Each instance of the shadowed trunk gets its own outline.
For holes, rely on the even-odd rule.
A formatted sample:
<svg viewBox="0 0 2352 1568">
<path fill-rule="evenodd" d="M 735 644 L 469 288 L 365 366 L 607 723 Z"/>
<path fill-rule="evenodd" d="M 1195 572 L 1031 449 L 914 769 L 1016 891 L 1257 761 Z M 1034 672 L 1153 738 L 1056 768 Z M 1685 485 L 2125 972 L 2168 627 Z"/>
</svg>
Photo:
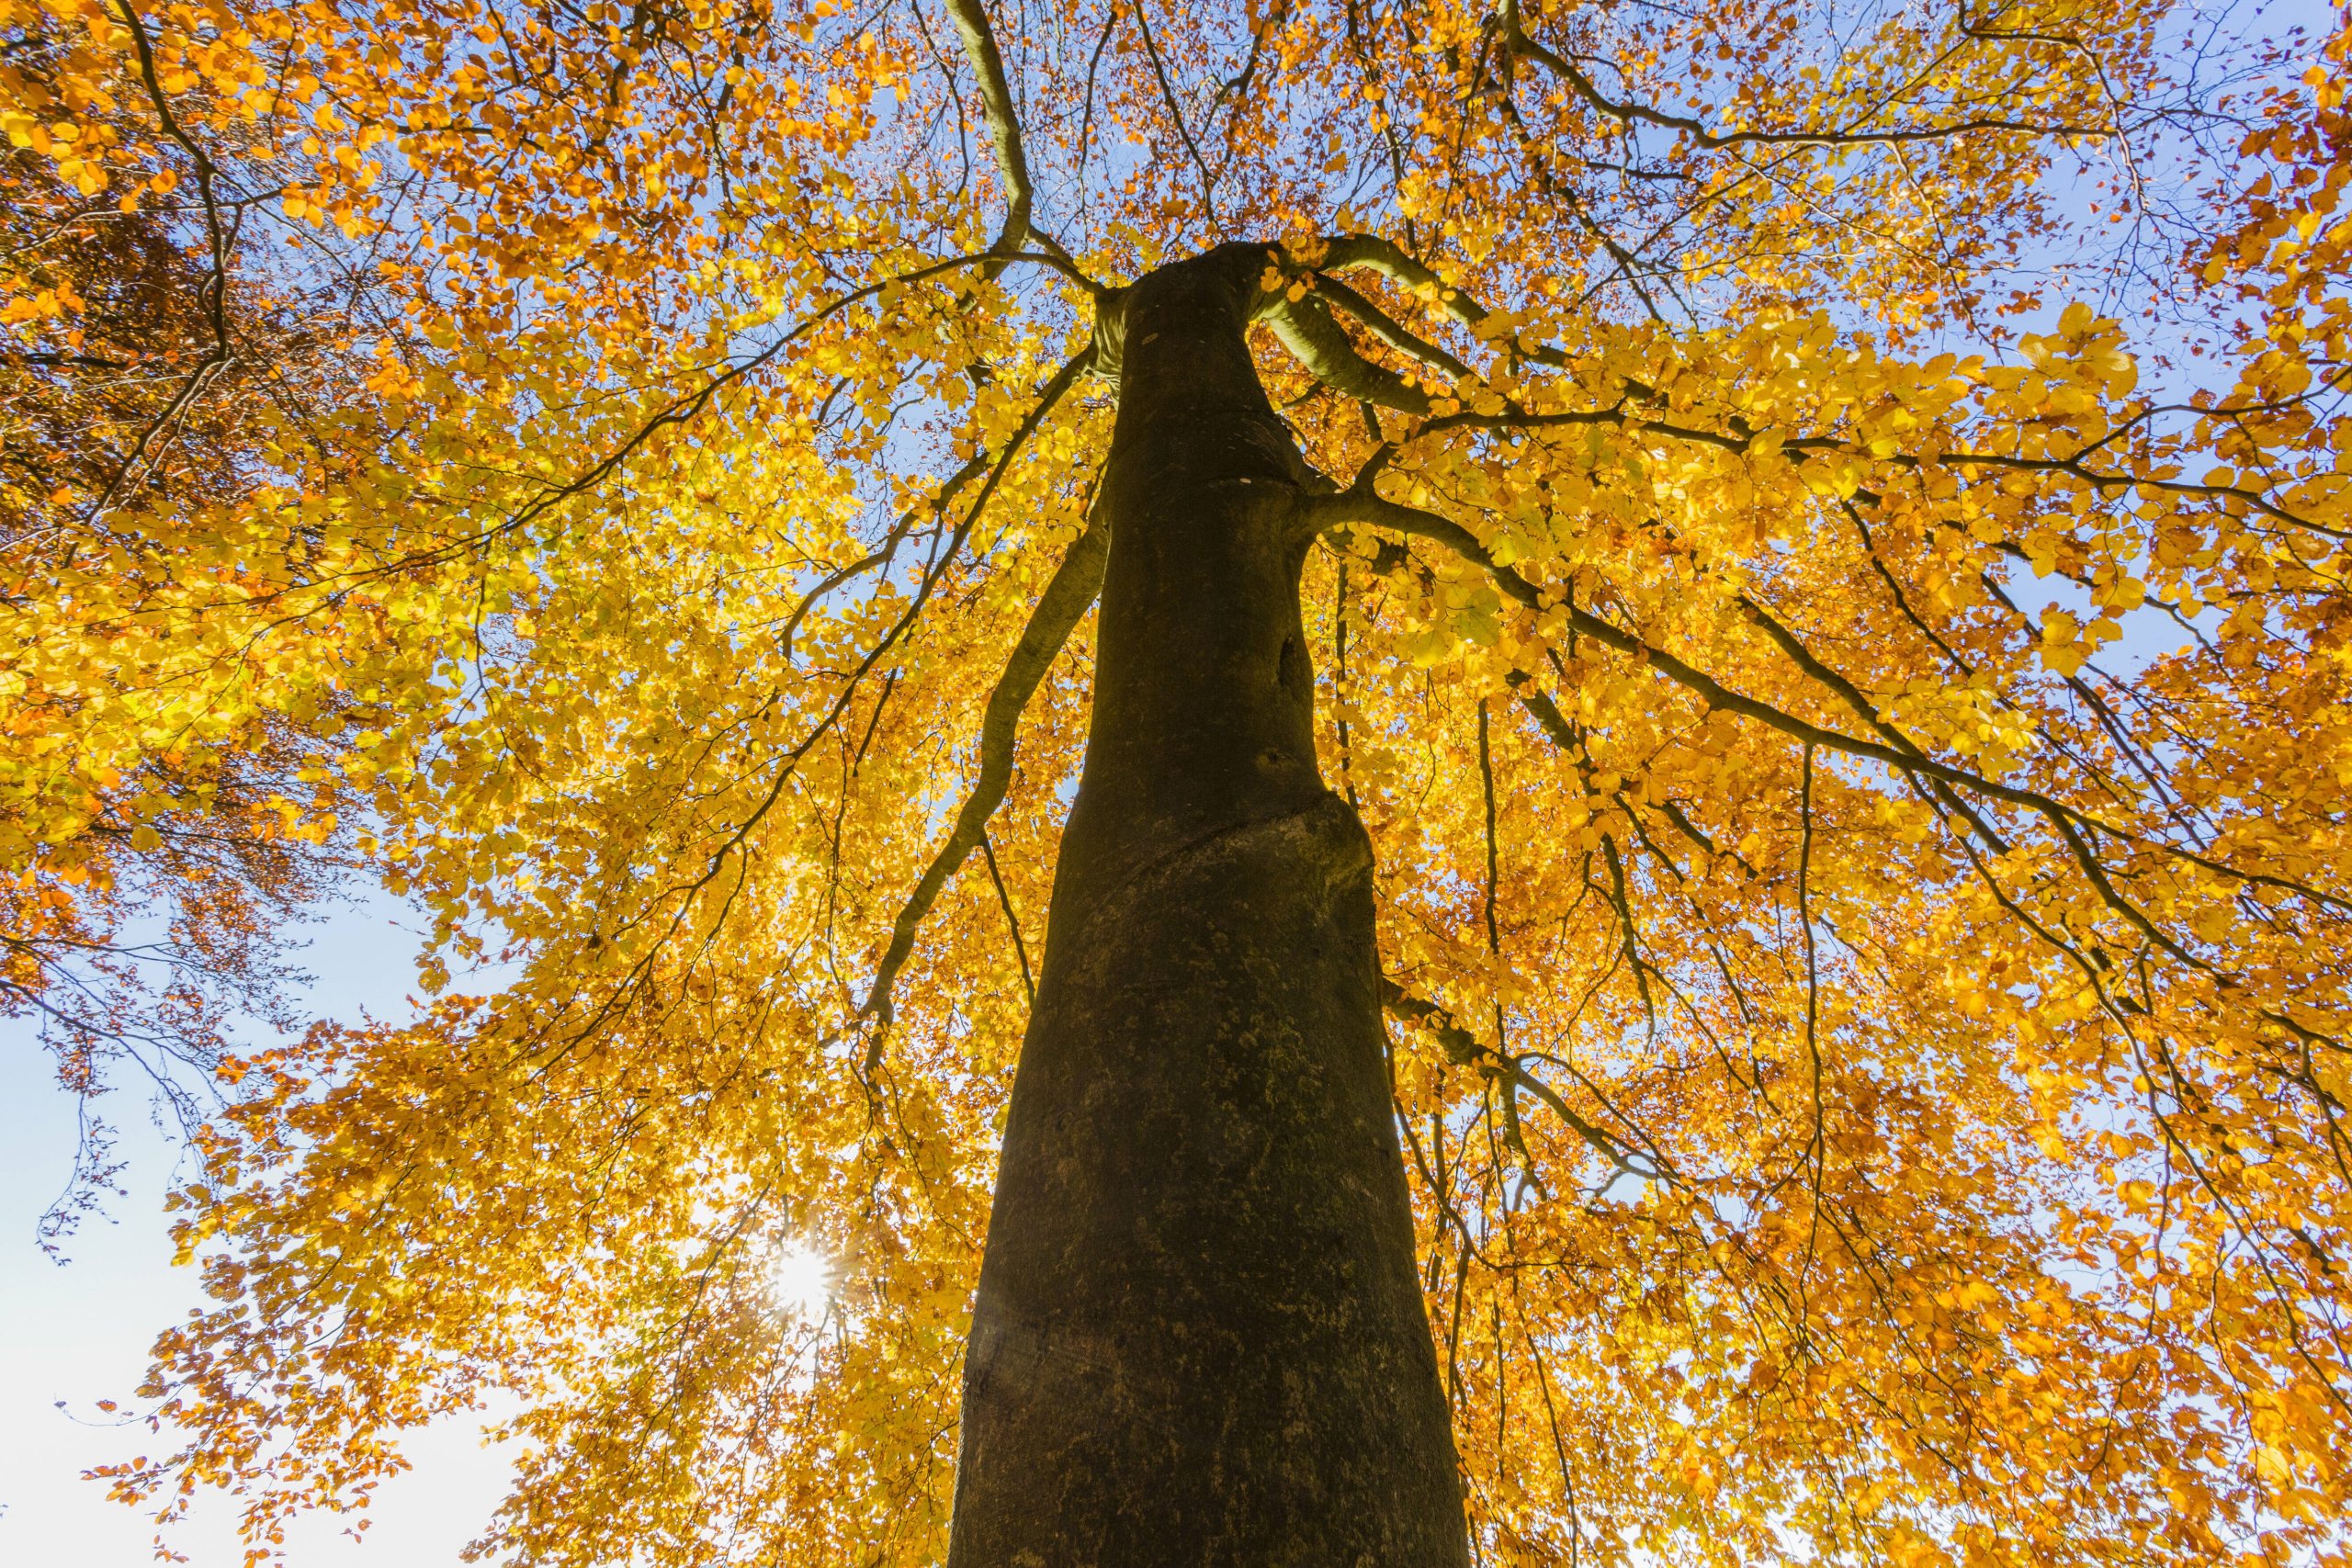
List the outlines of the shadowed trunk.
<svg viewBox="0 0 2352 1568">
<path fill-rule="evenodd" d="M 1353 812 L 1319 780 L 1297 586 L 1307 542 L 1295 518 L 1304 468 L 1258 381 L 1243 337 L 1265 251 L 1229 245 L 1146 277 L 1126 299 L 1120 407 L 1101 498 L 1112 523 L 1089 753 L 1061 849 L 1042 976 L 1017 1075 L 967 1359 L 950 1568 L 1451 1567 L 1467 1562 L 1464 1524 L 1446 1410 L 1414 1268 L 1412 1223 L 1383 1064 L 1369 843 Z"/>
</svg>

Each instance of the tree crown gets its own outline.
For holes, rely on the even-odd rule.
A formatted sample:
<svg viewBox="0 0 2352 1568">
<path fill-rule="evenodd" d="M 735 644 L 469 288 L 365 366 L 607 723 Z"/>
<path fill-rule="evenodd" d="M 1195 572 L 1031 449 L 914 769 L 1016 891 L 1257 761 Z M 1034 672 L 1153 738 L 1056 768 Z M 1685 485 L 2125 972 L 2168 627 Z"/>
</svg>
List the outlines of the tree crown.
<svg viewBox="0 0 2352 1568">
<path fill-rule="evenodd" d="M 1119 394 L 1124 289 L 1164 263 L 1236 245 L 1261 375 L 1297 439 L 1324 772 L 1374 833 L 1397 1097 L 1474 1528 L 1498 1560 L 2014 1563 L 2343 1561 L 2348 1419 L 2346 912 L 2352 909 L 2344 479 L 2345 36 L 2131 1 L 1950 6 L 1184 5 L 209 4 L 8 0 L 10 423 L 6 999 L 53 1010 L 141 876 L 219 889 L 221 932 L 245 932 L 341 856 L 432 911 L 431 1004 L 414 1022 L 326 1025 L 272 1053 L 187 1052 L 220 1097 L 180 1234 L 220 1304 L 163 1338 L 152 1394 L 176 1451 L 123 1466 L 118 1489 L 173 1510 L 208 1482 L 247 1490 L 258 1551 L 286 1508 L 362 1505 L 406 1427 L 511 1392 L 522 1468 L 486 1550 L 539 1562 L 927 1562 L 944 1526 L 955 1365 L 1061 818 L 1086 737 L 1092 593 L 1107 541 L 1091 491 Z M 776 1258 L 832 1258 L 832 1305 L 779 1313 Z M 114 997 L 72 1036 L 84 1076 L 128 1040 Z M 235 981 L 237 942 L 187 926 L 183 954 Z M 134 334 L 106 288 L 181 301 Z"/>
</svg>

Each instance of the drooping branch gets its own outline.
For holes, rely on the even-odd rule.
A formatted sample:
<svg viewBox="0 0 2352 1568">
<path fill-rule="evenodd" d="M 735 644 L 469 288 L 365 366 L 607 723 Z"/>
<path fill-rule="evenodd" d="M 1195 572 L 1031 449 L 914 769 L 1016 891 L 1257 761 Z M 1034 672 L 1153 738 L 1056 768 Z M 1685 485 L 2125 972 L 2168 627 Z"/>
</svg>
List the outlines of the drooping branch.
<svg viewBox="0 0 2352 1568">
<path fill-rule="evenodd" d="M 1729 687 L 1679 658 L 1555 593 L 1548 593 L 1514 569 L 1496 561 L 1482 543 L 1463 525 L 1434 513 L 1389 501 L 1362 482 L 1343 491 L 1303 502 L 1306 525 L 1319 531 L 1350 524 L 1368 525 L 1439 542 L 1487 572 L 1501 592 L 1528 609 L 1559 615 L 1579 634 L 1649 666 L 1714 707 L 1758 720 L 1802 742 L 1877 762 L 1892 770 L 2027 810 L 2052 825 L 2073 860 L 2107 906 L 2161 948 L 2195 967 L 2208 966 L 2155 929 L 2146 915 L 2121 897 L 2086 834 L 2098 832 L 2190 863 L 2243 884 L 2276 887 L 2351 913 L 2352 900 L 2297 880 L 2231 866 L 2211 856 L 2143 834 L 2038 791 L 2007 784 L 1910 750 L 1827 728 Z"/>
<path fill-rule="evenodd" d="M 1625 127 L 1645 124 L 1686 134 L 1697 146 L 1710 151 L 1746 146 L 1838 148 L 1933 141 L 1973 133 L 1999 133 L 2102 141 L 2116 134 L 2112 127 L 2070 123 L 2041 124 L 1993 116 L 1977 116 L 1946 124 L 1876 130 L 1855 125 L 1840 129 L 1802 128 L 1720 132 L 1709 129 L 1703 121 L 1632 100 L 1611 97 L 1572 60 L 1536 41 L 1524 31 L 1516 0 L 1507 0 L 1494 24 L 1510 58 L 1532 60 L 1557 77 L 1588 107 Z"/>
<path fill-rule="evenodd" d="M 1111 533 L 1099 506 L 1044 590 L 986 705 L 981 727 L 978 771 L 949 835 L 909 896 L 894 925 L 892 937 L 860 1013 L 886 1028 L 892 1017 L 891 987 L 912 950 L 918 929 L 949 879 L 981 842 L 989 818 L 1001 803 L 1009 787 L 1019 720 L 1046 672 L 1100 591 Z M 879 1050 L 879 1029 L 868 1052 Z"/>
<path fill-rule="evenodd" d="M 1024 993 L 1033 1007 L 1035 999 L 1035 982 L 1019 922 L 999 867 L 990 838 L 984 826 L 979 836 L 979 847 L 1001 909 L 1022 976 Z"/>
<path fill-rule="evenodd" d="M 2087 458 L 2115 438 L 2112 434 L 2069 456 L 2036 457 L 1965 448 L 1948 449 L 1931 455 L 1866 452 L 1849 439 L 1833 435 L 1791 436 L 1774 443 L 1777 451 L 1799 456 L 1835 455 L 1858 457 L 1910 474 L 1981 468 L 2066 477 L 2103 493 L 2137 489 L 2221 503 L 2236 502 L 2280 523 L 2335 540 L 2352 540 L 2352 534 L 2296 513 L 2259 491 L 2239 483 L 2214 483 L 2096 466 Z M 1619 378 L 1625 395 L 1653 407 L 1635 417 L 1623 403 L 1605 409 L 1537 412 L 1514 406 L 1489 414 L 1468 410 L 1429 419 L 1415 434 L 1425 436 L 1453 430 L 1528 431 L 1597 423 L 1623 423 L 1637 416 L 1642 433 L 1745 456 L 1753 452 L 1759 432 L 1736 412 L 1725 417 L 1726 430 L 1712 430 L 1657 416 L 1655 410 L 1664 405 L 1657 389 L 1629 378 Z M 1471 325 L 1485 320 L 1488 312 L 1454 290 L 1441 296 L 1451 314 Z M 1555 367 L 1566 365 L 1566 356 L 1555 347 L 1513 345 L 1521 357 Z M 1875 502 L 1883 497 L 1869 489 L 1856 489 L 1857 498 Z M 1384 450 L 1374 460 L 1384 464 L 1396 454 Z"/>
<path fill-rule="evenodd" d="M 1650 1034 L 1656 1036 L 1657 1009 L 1650 983 L 1654 975 L 1662 981 L 1666 977 L 1643 953 L 1633 897 L 1615 835 L 1603 827 L 1597 836 L 1610 880 L 1604 888 L 1591 882 L 1588 852 L 1582 877 L 1586 886 L 1599 892 L 1616 918 L 1619 953 L 1630 971 Z M 1589 797 L 1600 793 L 1597 769 L 1585 741 L 1562 720 L 1557 731 L 1546 731 L 1567 756 L 1576 773 L 1579 794 Z M 1627 822 L 1639 833 L 1640 824 L 1621 789 L 1609 792 L 1625 813 Z M 1522 683 L 1520 693 L 1523 704 L 1544 722 L 1543 713 L 1531 702 Z M 1553 718 L 1558 718 L 1557 708 L 1544 700 Z"/>
<path fill-rule="evenodd" d="M 1514 671 L 1509 681 L 1521 705 L 1553 743 L 1572 760 L 1581 776 L 1591 773 L 1590 760 L 1583 743 L 1553 698 L 1533 684 L 1532 678 L 1522 671 Z M 1662 797 L 1649 804 L 1699 850 L 1713 859 L 1733 861 L 1753 880 L 1758 874 L 1753 864 L 1736 849 L 1722 847 L 1671 798 Z M 1634 814 L 1622 790 L 1616 797 L 1631 820 Z"/>
<path fill-rule="evenodd" d="M 2294 511 L 2261 490 L 2240 483 L 2217 483 L 2099 466 L 2089 459 L 2119 432 L 2070 455 L 2033 456 L 1955 447 L 1925 457 L 1912 453 L 1868 454 L 1870 460 L 1910 474 L 1977 468 L 2066 478 L 2104 494 L 2134 489 L 2227 505 L 2233 502 L 2281 524 L 2341 542 L 2352 535 Z M 1369 270 L 1439 307 L 1482 340 L 1492 311 L 1392 242 L 1377 235 L 1350 234 L 1323 238 L 1312 269 L 1296 265 L 1294 270 L 1326 275 L 1353 270 Z M 1466 410 L 1427 419 L 1415 434 L 1425 436 L 1457 429 L 1510 431 L 1625 422 L 1630 413 L 1622 403 L 1608 409 L 1536 412 L 1512 404 L 1493 414 Z M 1620 379 L 1625 394 L 1657 408 L 1639 418 L 1642 432 L 1745 456 L 1761 434 L 1736 412 L 1726 417 L 1727 429 L 1713 430 L 1656 416 L 1665 404 L 1656 389 L 1629 378 Z M 1316 294 L 1347 310 L 1390 346 L 1430 364 L 1449 368 L 1453 355 L 1414 335 L 1352 290 L 1317 275 L 1310 279 Z M 1794 456 L 1861 455 L 1853 442 L 1833 435 L 1789 436 L 1775 443 L 1778 451 Z M 1566 369 L 1569 357 L 1556 345 L 1510 339 L 1502 346 L 1521 360 Z M 2182 412 L 2173 404 L 2143 408 L 2133 423 L 2162 412 Z M 1385 446 L 1372 460 L 1375 469 L 1396 455 Z M 1877 499 L 1870 491 L 1856 491 L 1864 500 Z"/>
<path fill-rule="evenodd" d="M 1383 1006 L 1390 1014 L 1429 1031 L 1453 1062 L 1491 1073 L 1540 1100 L 1620 1174 L 1645 1179 L 1679 1180 L 1673 1167 L 1652 1154 L 1638 1156 L 1570 1106 L 1555 1089 L 1527 1071 L 1519 1058 L 1488 1046 L 1464 1029 L 1443 1006 L 1413 995 L 1385 976 L 1382 976 Z"/>
</svg>

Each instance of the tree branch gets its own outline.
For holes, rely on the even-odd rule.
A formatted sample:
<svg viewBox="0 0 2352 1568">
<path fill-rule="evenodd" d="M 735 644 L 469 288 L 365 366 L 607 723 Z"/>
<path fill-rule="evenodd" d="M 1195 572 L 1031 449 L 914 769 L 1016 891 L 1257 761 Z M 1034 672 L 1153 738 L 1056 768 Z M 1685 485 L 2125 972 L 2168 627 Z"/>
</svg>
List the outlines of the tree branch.
<svg viewBox="0 0 2352 1568">
<path fill-rule="evenodd" d="M 1577 632 L 1658 671 L 1713 706 L 1758 720 L 1797 740 L 1873 761 L 1902 773 L 1921 776 L 2025 809 L 2049 822 L 2103 902 L 2165 951 L 2197 968 L 2210 967 L 2166 937 L 2118 890 L 2083 831 L 2088 829 L 2199 866 L 2241 883 L 2278 887 L 2345 912 L 2352 912 L 2351 900 L 2287 877 L 2233 867 L 2204 854 L 2147 837 L 2034 790 L 2008 784 L 1908 750 L 1826 728 L 1725 686 L 1702 671 L 1560 596 L 1547 593 L 1518 571 L 1497 562 L 1476 537 L 1458 523 L 1425 510 L 1392 502 L 1361 484 L 1336 494 L 1302 498 L 1303 525 L 1316 532 L 1348 524 L 1370 525 L 1434 540 L 1484 569 L 1504 593 L 1529 609 L 1561 615 Z"/>
<path fill-rule="evenodd" d="M 1497 1075 L 1539 1099 L 1620 1174 L 1643 1179 L 1679 1181 L 1673 1167 L 1663 1162 L 1635 1164 L 1633 1153 L 1568 1105 L 1556 1091 L 1528 1072 L 1518 1058 L 1487 1046 L 1462 1026 L 1443 1006 L 1412 995 L 1387 976 L 1382 976 L 1383 1006 L 1391 1014 L 1430 1031 L 1453 1061 Z"/>
<path fill-rule="evenodd" d="M 1515 0 L 1507 0 L 1498 25 L 1510 55 L 1534 61 L 1563 81 L 1588 106 L 1622 125 L 1646 124 L 1688 134 L 1698 146 L 1712 151 L 1751 145 L 1828 148 L 1899 144 L 1940 140 L 1975 131 L 2103 141 L 2116 134 L 2113 128 L 2068 124 L 2045 125 L 1981 116 L 1946 125 L 1885 130 L 1797 129 L 1793 130 L 1715 132 L 1697 118 L 1663 111 L 1643 103 L 1609 98 L 1573 61 L 1532 39 L 1521 28 Z"/>
<path fill-rule="evenodd" d="M 1019 921 L 1000 871 L 989 835 L 984 826 L 978 840 L 985 864 L 1003 914 L 1021 973 L 1025 995 L 1032 1008 L 1035 999 L 1035 986 Z"/>
<path fill-rule="evenodd" d="M 860 1015 L 876 1018 L 885 1029 L 892 1019 L 891 989 L 914 944 L 918 929 L 950 877 L 982 842 L 987 822 L 1008 793 L 1019 719 L 1050 665 L 1100 590 L 1111 532 L 1099 507 L 1045 588 L 986 705 L 981 727 L 978 772 L 949 836 L 906 899 Z M 881 1032 L 877 1031 L 868 1056 L 878 1051 Z"/>
<path fill-rule="evenodd" d="M 1354 348 L 1319 298 L 1311 294 L 1292 301 L 1284 292 L 1262 296 L 1256 313 L 1268 322 L 1280 341 L 1311 375 L 1344 395 L 1414 415 L 1427 416 L 1431 407 L 1430 396 L 1395 372 L 1366 358 Z"/>
<path fill-rule="evenodd" d="M 127 0 L 115 0 L 133 43 L 141 84 L 164 133 L 191 158 L 205 219 L 209 265 L 200 299 L 213 340 L 164 411 L 148 423 L 87 515 L 94 522 L 103 517 L 138 474 L 153 443 L 195 402 L 206 385 L 234 358 L 227 313 L 227 295 L 231 260 L 243 216 L 240 208 L 236 222 L 224 229 L 216 183 L 220 176 L 213 161 L 179 123 L 159 78 L 150 34 L 138 10 Z"/>
<path fill-rule="evenodd" d="M 1315 294 L 1350 314 L 1378 338 L 1399 352 L 1460 379 L 1473 375 L 1468 366 L 1450 353 L 1404 328 L 1369 299 L 1334 277 L 1317 276 L 1311 286 Z"/>
<path fill-rule="evenodd" d="M 947 7 L 977 79 L 992 147 L 1007 194 L 1008 210 L 1002 229 L 991 249 L 1001 259 L 990 263 L 983 275 L 992 279 L 1001 272 L 1004 259 L 1032 240 L 1066 263 L 1069 259 L 1065 248 L 1034 224 L 1034 188 L 1022 132 L 1003 61 L 981 0 L 947 0 Z"/>
</svg>

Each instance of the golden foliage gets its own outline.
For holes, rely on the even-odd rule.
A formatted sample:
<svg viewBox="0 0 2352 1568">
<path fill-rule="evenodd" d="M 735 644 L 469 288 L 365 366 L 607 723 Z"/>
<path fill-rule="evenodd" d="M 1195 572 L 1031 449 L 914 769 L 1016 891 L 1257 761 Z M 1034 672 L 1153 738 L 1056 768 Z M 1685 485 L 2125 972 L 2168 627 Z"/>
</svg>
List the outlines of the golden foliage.
<svg viewBox="0 0 2352 1568">
<path fill-rule="evenodd" d="M 1510 1562 L 2338 1563 L 2348 1562 L 2352 708 L 2347 696 L 2345 43 L 2125 0 L 1670 9 L 1310 4 L 845 9 L 814 5 L 0 1 L 18 228 L 148 213 L 218 330 L 183 333 L 176 375 L 313 367 L 322 396 L 230 402 L 209 380 L 25 425 L 96 481 L 8 486 L 10 659 L 0 821 L 13 954 L 71 931 L 82 865 L 166 849 L 130 823 L 181 807 L 168 777 L 236 775 L 298 746 L 277 836 L 341 834 L 435 919 L 429 987 L 481 961 L 511 978 L 402 1026 L 317 1030 L 208 1129 L 180 1234 L 220 1305 L 164 1338 L 152 1394 L 176 1449 L 117 1478 L 168 1512 L 207 1483 L 243 1492 L 257 1552 L 289 1509 L 363 1506 L 408 1427 L 509 1393 L 527 1459 L 484 1551 L 540 1562 L 924 1562 L 939 1551 L 951 1484 L 954 1377 L 1061 811 L 1084 744 L 1090 629 L 1081 625 L 1027 704 L 1004 804 L 916 931 L 885 1010 L 875 973 L 979 764 L 982 713 L 1043 588 L 1081 531 L 1116 392 L 1080 357 L 1119 285 L 1219 239 L 1268 244 L 1262 373 L 1333 491 L 1306 592 L 1321 657 L 1327 771 L 1373 829 L 1429 1292 L 1481 1551 Z M 8 260 L 0 309 L 33 354 L 120 339 L 87 276 Z M 822 1325 L 779 1314 L 766 1271 L 798 1236 L 840 1258 L 839 1303 Z M 199 408 L 234 451 L 183 482 L 117 480 Z M 357 305 L 283 325 L 296 282 L 343 268 Z"/>
</svg>

